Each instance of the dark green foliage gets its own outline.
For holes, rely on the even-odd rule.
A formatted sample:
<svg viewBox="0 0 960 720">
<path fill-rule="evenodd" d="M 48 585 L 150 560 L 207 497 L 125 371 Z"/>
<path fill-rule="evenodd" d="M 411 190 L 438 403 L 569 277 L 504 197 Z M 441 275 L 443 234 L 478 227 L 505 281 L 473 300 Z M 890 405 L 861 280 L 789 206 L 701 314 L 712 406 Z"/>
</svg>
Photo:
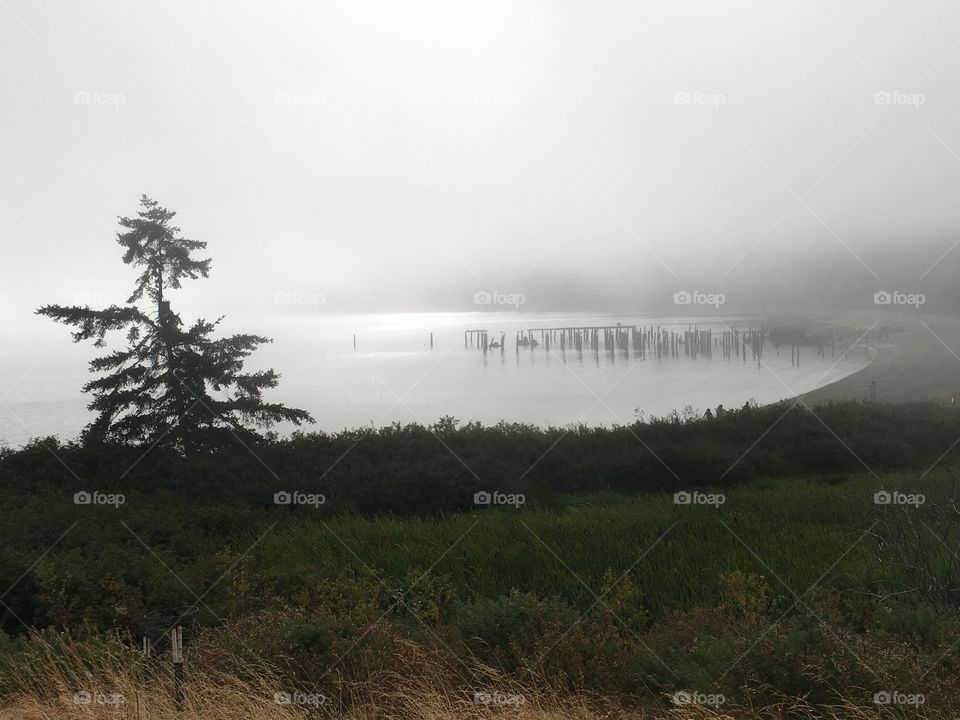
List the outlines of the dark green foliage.
<svg viewBox="0 0 960 720">
<path fill-rule="evenodd" d="M 211 633 L 224 622 L 223 645 L 240 656 L 249 644 L 260 654 L 292 664 L 310 681 L 327 682 L 326 669 L 344 654 L 343 674 L 388 670 L 405 642 L 433 649 L 452 663 L 478 658 L 514 674 L 543 673 L 573 687 L 633 695 L 667 695 L 682 687 L 733 694 L 752 687 L 763 703 L 786 691 L 823 703 L 835 702 L 838 683 L 872 689 L 877 681 L 850 651 L 898 673 L 897 687 L 918 687 L 926 670 L 959 638 L 957 544 L 955 455 L 941 456 L 960 434 L 960 411 L 937 403 L 890 406 L 850 403 L 807 410 L 786 405 L 739 410 L 712 420 L 666 418 L 619 428 L 562 430 L 503 425 L 487 428 L 446 419 L 434 427 L 406 426 L 258 440 L 246 449 L 237 444 L 187 459 L 170 446 L 144 450 L 120 445 L 64 444 L 50 437 L 0 454 L 0 585 L 11 588 L 0 607 L 0 630 L 22 636 L 27 626 L 161 633 L 182 614 L 187 627 Z M 478 488 L 528 494 L 526 506 L 468 512 Z M 722 508 L 677 506 L 669 492 L 694 485 L 728 494 Z M 73 505 L 74 491 L 93 488 L 127 495 L 118 509 Z M 875 505 L 872 495 L 881 488 L 925 495 L 928 502 L 916 508 Z M 329 501 L 319 508 L 272 505 L 277 490 L 324 493 Z M 902 451 L 892 457 L 876 439 L 886 436 L 896 426 Z M 957 674 L 949 655 L 930 672 L 941 681 Z M 0 650 L 18 645 L 0 635 Z"/>
<path fill-rule="evenodd" d="M 957 457 L 957 449 L 941 458 L 960 435 L 960 408 L 933 402 L 893 405 L 850 402 L 808 409 L 785 404 L 729 412 L 719 419 L 659 420 L 612 428 L 547 429 L 505 423 L 485 428 L 476 423 L 444 428 L 441 444 L 438 426 L 402 425 L 328 433 L 296 434 L 287 440 L 252 439 L 245 449 L 238 442 L 186 461 L 164 447 L 155 448 L 141 463 L 142 448 L 65 444 L 54 438 L 38 440 L 0 457 L 0 481 L 5 487 L 83 489 L 82 481 L 97 478 L 99 490 L 122 492 L 148 488 L 211 506 L 228 499 L 247 507 L 270 507 L 278 489 L 325 494 L 324 514 L 342 512 L 432 515 L 473 508 L 473 494 L 482 489 L 526 493 L 529 506 L 557 504 L 563 494 L 610 492 L 628 494 L 708 487 L 726 487 L 763 478 L 804 476 L 830 480 L 851 473 L 885 472 L 928 468 L 939 460 L 944 465 Z M 896 427 L 896 454 L 890 452 L 890 427 Z M 287 506 L 290 513 L 314 512 Z"/>
<path fill-rule="evenodd" d="M 487 664 L 501 670 L 510 671 L 516 670 L 524 649 L 534 648 L 543 636 L 553 636 L 558 640 L 579 621 L 579 613 L 559 599 L 545 600 L 531 593 L 514 592 L 509 595 L 493 599 L 483 598 L 461 606 L 456 612 L 453 621 L 467 647 Z"/>
<path fill-rule="evenodd" d="M 235 438 L 251 443 L 258 435 L 246 426 L 267 427 L 282 420 L 295 423 L 312 422 L 308 412 L 262 401 L 262 391 L 276 387 L 279 377 L 273 370 L 244 373 L 244 360 L 268 338 L 248 333 L 217 339 L 212 335 L 222 317 L 212 322 L 200 318 L 187 327 L 172 309 L 166 292 L 180 288 L 182 280 L 208 277 L 211 260 L 193 258 L 193 253 L 206 249 L 206 243 L 181 237 L 180 229 L 170 224 L 176 214 L 143 195 L 140 214 L 135 218 L 121 217 L 117 242 L 126 249 L 122 261 L 142 270 L 126 305 L 97 310 L 87 307 L 47 305 L 36 312 L 78 329 L 72 333 L 74 341 L 93 340 L 96 347 L 105 347 L 107 332 L 126 330 L 126 346 L 90 361 L 90 371 L 100 376 L 84 385 L 83 390 L 94 397 L 88 408 L 97 412 L 97 417 L 84 431 L 85 442 L 172 446 L 189 455 L 233 442 Z M 136 304 L 146 298 L 150 302 L 144 310 Z"/>
<path fill-rule="evenodd" d="M 759 703 L 776 701 L 780 692 L 800 693 L 815 703 L 836 702 L 838 682 L 871 689 L 876 681 L 848 648 L 882 672 L 895 671 L 904 687 L 917 687 L 930 665 L 956 641 L 960 624 L 955 608 L 929 604 L 893 547 L 907 520 L 872 503 L 878 480 L 863 472 L 837 484 L 805 479 L 766 480 L 730 490 L 722 509 L 678 507 L 663 493 L 634 497 L 565 496 L 562 509 L 486 510 L 434 518 L 335 516 L 254 507 L 226 492 L 182 498 L 167 490 L 130 488 L 122 508 L 76 508 L 65 490 L 47 486 L 29 494 L 1 482 L 0 581 L 14 589 L 2 599 L 11 610 L 2 617 L 4 631 L 21 636 L 28 625 L 160 634 L 183 613 L 188 629 L 220 635 L 205 639 L 203 649 L 282 663 L 305 682 L 330 683 L 327 669 L 335 663 L 347 682 L 375 672 L 404 672 L 397 653 L 415 643 L 456 666 L 476 658 L 523 679 L 544 676 L 574 688 L 650 698 L 688 687 L 734 695 L 750 687 Z M 932 526 L 937 507 L 949 507 L 954 499 L 951 481 L 939 470 L 920 481 L 918 473 L 881 475 L 880 484 L 929 496 L 913 522 Z M 955 677 L 954 667 L 944 660 L 926 679 Z M 930 532 L 920 538 L 927 553 L 943 546 Z M 0 650 L 17 651 L 18 643 L 0 636 Z M 183 459 L 172 453 L 165 461 L 174 472 Z"/>
<path fill-rule="evenodd" d="M 141 199 L 142 210 L 136 218 L 121 217 L 118 222 L 127 231 L 118 233 L 118 243 L 126 249 L 123 259 L 124 263 L 144 268 L 127 303 L 134 303 L 145 295 L 158 304 L 164 301 L 164 288 L 179 289 L 183 278 L 208 277 L 211 260 L 207 259 L 198 260 L 191 257 L 191 252 L 205 250 L 207 243 L 180 237 L 180 228 L 170 225 L 176 213 L 166 209 L 144 195 Z"/>
</svg>

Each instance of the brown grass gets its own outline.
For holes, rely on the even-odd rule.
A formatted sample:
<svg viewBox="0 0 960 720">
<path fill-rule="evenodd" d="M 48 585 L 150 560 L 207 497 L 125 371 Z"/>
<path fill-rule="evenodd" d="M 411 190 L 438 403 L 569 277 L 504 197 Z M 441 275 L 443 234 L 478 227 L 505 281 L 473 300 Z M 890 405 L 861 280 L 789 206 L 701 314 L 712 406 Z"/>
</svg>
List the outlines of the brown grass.
<svg viewBox="0 0 960 720">
<path fill-rule="evenodd" d="M 269 669 L 242 664 L 236 659 L 189 657 L 186 666 L 186 697 L 184 711 L 176 713 L 172 693 L 173 675 L 164 657 L 146 661 L 122 642 L 83 643 L 64 636 L 34 636 L 31 654 L 14 667 L 12 685 L 0 701 L 0 720 L 235 720 L 288 720 L 312 718 L 434 720 L 505 718 L 515 720 L 626 720 L 743 718 L 869 720 L 884 718 L 943 718 L 955 716 L 929 712 L 925 709 L 866 707 L 850 703 L 834 708 L 813 708 L 799 698 L 785 698 L 779 703 L 762 709 L 724 704 L 716 709 L 693 705 L 677 706 L 668 699 L 629 708 L 611 699 L 567 692 L 544 681 L 535 687 L 522 687 L 485 667 L 462 668 L 462 672 L 451 672 L 449 664 L 408 643 L 397 649 L 407 673 L 392 672 L 380 679 L 338 685 L 338 696 L 315 706 L 276 703 L 275 692 L 295 692 Z M 474 702 L 475 692 L 498 693 L 500 698 L 522 696 L 522 703 L 484 705 Z M 81 690 L 94 694 L 91 704 L 77 704 L 75 694 Z M 104 703 L 99 700 L 122 695 L 123 703 Z"/>
</svg>

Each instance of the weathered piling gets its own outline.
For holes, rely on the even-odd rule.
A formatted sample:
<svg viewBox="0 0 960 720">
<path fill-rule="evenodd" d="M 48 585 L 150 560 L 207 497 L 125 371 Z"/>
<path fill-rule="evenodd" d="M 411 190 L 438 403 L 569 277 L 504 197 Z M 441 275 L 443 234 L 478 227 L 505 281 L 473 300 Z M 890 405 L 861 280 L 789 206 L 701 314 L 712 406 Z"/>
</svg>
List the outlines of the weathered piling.
<svg viewBox="0 0 960 720">
<path fill-rule="evenodd" d="M 801 351 L 804 346 L 813 346 L 818 358 L 825 359 L 828 344 L 833 357 L 845 358 L 851 350 L 862 348 L 869 357 L 870 348 L 866 344 L 851 341 L 850 331 L 837 329 L 820 331 L 817 335 L 807 335 L 803 328 L 752 326 L 746 328 L 726 327 L 719 329 L 714 327 L 642 325 L 627 326 L 619 324 L 600 326 L 532 327 L 515 331 L 514 347 L 518 360 L 521 347 L 534 353 L 541 346 L 549 358 L 550 351 L 559 349 L 565 363 L 567 351 L 575 352 L 582 363 L 584 349 L 591 352 L 598 364 L 601 352 L 614 364 L 619 350 L 625 358 L 683 361 L 713 359 L 715 355 L 727 361 L 753 362 L 760 371 L 769 344 L 773 345 L 778 357 L 780 345 L 789 345 L 791 366 L 801 366 Z M 465 348 L 475 346 L 484 352 L 499 349 L 505 353 L 505 332 L 499 331 L 499 340 L 490 341 L 487 330 L 469 328 L 464 335 Z M 435 337 L 430 332 L 431 349 Z"/>
</svg>

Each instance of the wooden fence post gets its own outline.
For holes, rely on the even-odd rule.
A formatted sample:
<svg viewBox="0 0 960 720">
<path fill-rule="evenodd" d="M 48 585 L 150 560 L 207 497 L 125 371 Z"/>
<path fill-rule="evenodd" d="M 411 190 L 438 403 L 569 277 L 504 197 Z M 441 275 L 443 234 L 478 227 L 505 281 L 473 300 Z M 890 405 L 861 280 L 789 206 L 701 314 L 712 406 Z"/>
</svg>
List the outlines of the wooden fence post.
<svg viewBox="0 0 960 720">
<path fill-rule="evenodd" d="M 171 635 L 172 657 L 174 676 L 174 704 L 176 712 L 182 712 L 184 703 L 183 674 L 183 650 L 182 627 L 178 626 L 171 630 Z"/>
</svg>

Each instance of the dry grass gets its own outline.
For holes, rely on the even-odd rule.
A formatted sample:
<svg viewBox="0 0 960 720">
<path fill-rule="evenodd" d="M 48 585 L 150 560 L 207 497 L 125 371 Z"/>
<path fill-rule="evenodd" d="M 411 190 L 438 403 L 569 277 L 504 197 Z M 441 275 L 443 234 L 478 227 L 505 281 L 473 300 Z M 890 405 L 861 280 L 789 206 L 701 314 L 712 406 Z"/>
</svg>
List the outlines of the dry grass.
<svg viewBox="0 0 960 720">
<path fill-rule="evenodd" d="M 0 720 L 235 720 L 288 720 L 314 718 L 341 718 L 345 720 L 449 720 L 501 718 L 519 720 L 627 720 L 739 718 L 869 720 L 884 718 L 943 718 L 956 716 L 929 712 L 925 709 L 868 707 L 849 704 L 833 708 L 813 708 L 800 699 L 786 699 L 762 709 L 724 704 L 717 709 L 694 705 L 676 706 L 668 699 L 644 706 L 625 707 L 613 700 L 551 688 L 549 681 L 523 688 L 485 667 L 463 668 L 461 673 L 450 671 L 449 664 L 430 657 L 411 643 L 398 648 L 408 672 L 338 687 L 338 697 L 318 701 L 313 705 L 277 704 L 276 692 L 310 692 L 289 687 L 274 673 L 263 668 L 200 657 L 188 658 L 185 707 L 178 714 L 173 703 L 171 666 L 161 658 L 148 663 L 121 642 L 81 643 L 64 636 L 37 637 L 32 644 L 33 653 L 14 668 L 13 684 L 0 701 Z M 523 697 L 520 703 L 486 705 L 475 703 L 475 692 L 494 694 L 500 699 Z M 77 703 L 75 693 L 91 692 L 92 703 Z"/>
</svg>

